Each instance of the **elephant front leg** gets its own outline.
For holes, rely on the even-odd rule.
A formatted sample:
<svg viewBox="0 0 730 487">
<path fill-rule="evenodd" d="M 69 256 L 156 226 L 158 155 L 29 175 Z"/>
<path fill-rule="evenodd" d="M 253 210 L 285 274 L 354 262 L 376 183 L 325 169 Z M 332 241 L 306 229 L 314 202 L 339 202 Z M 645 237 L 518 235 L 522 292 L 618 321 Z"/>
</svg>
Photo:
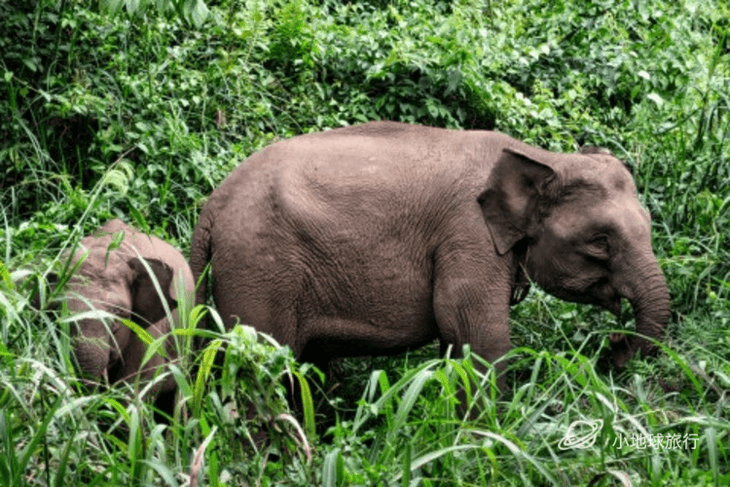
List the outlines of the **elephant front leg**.
<svg viewBox="0 0 730 487">
<path fill-rule="evenodd" d="M 453 357 L 461 357 L 463 345 L 469 344 L 473 352 L 495 365 L 498 374 L 497 382 L 500 390 L 504 390 L 505 382 L 504 372 L 505 362 L 496 362 L 510 350 L 509 309 L 511 290 L 509 279 L 509 268 L 501 271 L 492 264 L 493 272 L 478 272 L 479 268 L 472 259 L 451 260 L 449 266 L 437 273 L 434 285 L 434 308 L 440 334 L 442 354 L 451 344 Z"/>
</svg>

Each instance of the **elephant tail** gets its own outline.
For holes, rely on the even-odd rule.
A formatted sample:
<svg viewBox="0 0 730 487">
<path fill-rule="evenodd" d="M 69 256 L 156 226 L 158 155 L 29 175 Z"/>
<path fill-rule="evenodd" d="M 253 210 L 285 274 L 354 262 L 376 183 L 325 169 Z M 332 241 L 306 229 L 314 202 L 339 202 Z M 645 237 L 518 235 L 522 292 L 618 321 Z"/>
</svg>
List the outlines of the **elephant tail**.
<svg viewBox="0 0 730 487">
<path fill-rule="evenodd" d="M 204 206 L 198 225 L 193 232 L 191 248 L 190 265 L 197 286 L 195 295 L 196 305 L 206 304 L 207 288 L 207 268 L 211 258 L 211 233 L 212 221 L 208 216 Z"/>
</svg>

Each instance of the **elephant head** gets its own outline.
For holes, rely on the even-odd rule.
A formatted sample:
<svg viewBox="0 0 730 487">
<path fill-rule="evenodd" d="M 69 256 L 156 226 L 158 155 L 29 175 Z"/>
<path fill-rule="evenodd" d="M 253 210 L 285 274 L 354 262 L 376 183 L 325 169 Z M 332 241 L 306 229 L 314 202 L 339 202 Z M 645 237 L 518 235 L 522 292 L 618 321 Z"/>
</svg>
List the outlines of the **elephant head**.
<svg viewBox="0 0 730 487">
<path fill-rule="evenodd" d="M 169 332 L 168 309 L 176 317 L 177 296 L 184 295 L 192 302 L 194 293 L 194 284 L 191 271 L 182 254 L 162 240 L 139 232 L 118 220 L 112 220 L 100 228 L 98 232 L 81 240 L 80 247 L 71 257 L 73 272 L 66 289 L 67 307 L 75 322 L 72 328 L 75 358 L 81 373 L 98 381 L 106 375 L 110 383 L 134 377 L 141 373 L 142 378 L 151 378 L 155 369 L 166 361 L 156 355 L 147 364 L 144 370 L 139 370 L 146 347 L 134 331 L 120 320 L 126 319 L 134 322 L 156 338 Z M 160 293 L 155 286 L 155 280 L 159 286 Z"/>
<path fill-rule="evenodd" d="M 522 272 L 547 292 L 564 300 L 598 305 L 619 316 L 623 297 L 632 304 L 638 334 L 661 340 L 664 327 L 670 315 L 668 289 L 651 248 L 650 217 L 637 198 L 637 191 L 629 168 L 610 154 L 593 149 L 584 150 L 578 154 L 556 154 L 522 144 L 516 144 L 504 149 L 479 200 L 499 255 L 514 252 Z M 635 337 L 629 339 L 612 336 L 610 361 L 619 369 L 639 348 L 644 355 L 654 351 L 650 341 Z"/>
<path fill-rule="evenodd" d="M 80 318 L 77 323 L 74 334 L 75 342 L 74 353 L 80 370 L 83 374 L 98 379 L 107 374 L 111 383 L 131 374 L 125 364 L 125 352 L 137 338 L 132 330 L 119 319 L 131 320 L 146 328 L 166 317 L 162 299 L 166 300 L 169 310 L 177 307 L 172 284 L 173 272 L 169 265 L 157 259 L 145 259 L 163 293 L 161 298 L 153 285 L 153 277 L 139 258 L 119 251 L 106 252 L 106 248 L 92 246 L 82 262 L 69 284 L 68 311 L 75 316 L 95 309 L 93 316 Z M 105 319 L 99 311 L 105 312 L 117 318 Z"/>
</svg>

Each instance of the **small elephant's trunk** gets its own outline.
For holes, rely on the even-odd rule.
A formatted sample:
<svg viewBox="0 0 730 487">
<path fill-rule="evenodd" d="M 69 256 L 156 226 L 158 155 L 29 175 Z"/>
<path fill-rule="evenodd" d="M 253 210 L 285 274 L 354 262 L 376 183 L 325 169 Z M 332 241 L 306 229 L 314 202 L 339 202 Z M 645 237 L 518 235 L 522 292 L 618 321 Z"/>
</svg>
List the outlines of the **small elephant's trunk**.
<svg viewBox="0 0 730 487">
<path fill-rule="evenodd" d="M 109 335 L 104 328 L 102 323 L 97 322 L 91 323 L 84 323 L 88 320 L 83 320 L 77 324 L 83 332 L 79 332 L 73 337 L 74 347 L 74 353 L 80 372 L 87 377 L 99 380 L 105 377 L 110 359 L 111 347 L 109 341 Z"/>
<path fill-rule="evenodd" d="M 637 272 L 638 279 L 633 288 L 634 292 L 633 296 L 629 299 L 634 313 L 637 333 L 659 340 L 663 338 L 665 326 L 670 317 L 670 299 L 668 289 L 662 274 L 657 264 L 654 260 L 648 266 L 648 270 L 644 272 Z M 612 336 L 612 346 L 611 350 L 613 364 L 618 368 L 622 368 L 635 352 L 640 349 L 643 355 L 650 355 L 656 352 L 656 346 L 644 338 L 632 337 L 628 340 L 624 337 L 614 339 Z"/>
</svg>

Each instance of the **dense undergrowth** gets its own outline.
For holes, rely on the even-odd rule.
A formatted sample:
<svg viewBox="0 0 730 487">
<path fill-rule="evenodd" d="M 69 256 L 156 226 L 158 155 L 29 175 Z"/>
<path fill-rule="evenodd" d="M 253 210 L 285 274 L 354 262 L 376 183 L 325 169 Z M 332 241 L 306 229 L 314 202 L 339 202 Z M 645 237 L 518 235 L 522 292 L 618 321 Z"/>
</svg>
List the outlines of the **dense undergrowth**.
<svg viewBox="0 0 730 487">
<path fill-rule="evenodd" d="M 116 14 L 72 0 L 0 1 L 0 255 L 0 485 L 596 485 L 726 485 L 730 479 L 728 391 L 730 376 L 730 9 L 725 1 L 542 0 L 452 1 L 223 0 L 207 2 L 169 2 L 179 9 L 133 8 L 138 2 L 99 2 L 103 6 L 129 5 Z M 512 310 L 508 392 L 497 396 L 491 373 L 472 391 L 475 412 L 465 420 L 454 391 L 479 379 L 473 365 L 478 359 L 438 359 L 434 346 L 403 357 L 343 361 L 344 386 L 323 383 L 313 369 L 295 364 L 286 350 L 256 340 L 249 328 L 212 333 L 208 352 L 184 359 L 174 375 L 185 398 L 169 425 L 155 424 L 150 407 L 124 387 L 89 392 L 75 373 L 70 353 L 69 316 L 36 311 L 29 299 L 39 286 L 47 295 L 42 279 L 72 242 L 114 216 L 161 237 L 187 252 L 201 204 L 232 168 L 274 140 L 374 119 L 389 119 L 454 128 L 496 130 L 555 151 L 573 151 L 583 144 L 606 147 L 633 167 L 641 199 L 652 214 L 654 249 L 669 284 L 674 312 L 661 355 L 655 359 L 634 359 L 621 374 L 595 370 L 608 333 L 619 326 L 605 311 L 559 301 L 537 291 Z M 304 400 L 305 415 L 289 413 L 280 385 L 290 370 L 310 378 L 312 405 Z M 577 420 L 601 422 L 596 442 L 585 448 L 565 447 L 561 440 Z M 193 309 L 175 333 L 181 350 L 187 350 L 202 309 Z M 269 443 L 258 444 L 253 437 L 263 423 L 269 428 Z"/>
</svg>

